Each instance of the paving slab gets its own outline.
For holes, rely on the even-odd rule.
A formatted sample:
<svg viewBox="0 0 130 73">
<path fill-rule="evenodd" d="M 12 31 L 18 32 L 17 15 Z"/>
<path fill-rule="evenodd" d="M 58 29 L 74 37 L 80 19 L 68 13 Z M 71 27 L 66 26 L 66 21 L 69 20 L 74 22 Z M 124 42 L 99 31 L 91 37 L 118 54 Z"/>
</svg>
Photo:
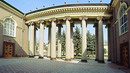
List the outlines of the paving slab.
<svg viewBox="0 0 130 73">
<path fill-rule="evenodd" d="M 70 62 L 66 62 L 62 60 L 53 61 L 48 59 L 44 59 L 28 58 L 14 58 L 8 59 L 0 58 L 0 73 L 126 73 L 125 71 L 118 69 L 121 67 L 118 66 L 116 65 L 108 62 L 103 64 L 101 63 L 97 63 L 96 61 L 92 60 L 88 60 L 88 62 L 86 63 L 81 62 L 78 60 L 74 60 Z M 120 67 L 119 68 L 118 68 L 116 67 Z M 116 68 L 114 68 L 115 66 Z"/>
</svg>

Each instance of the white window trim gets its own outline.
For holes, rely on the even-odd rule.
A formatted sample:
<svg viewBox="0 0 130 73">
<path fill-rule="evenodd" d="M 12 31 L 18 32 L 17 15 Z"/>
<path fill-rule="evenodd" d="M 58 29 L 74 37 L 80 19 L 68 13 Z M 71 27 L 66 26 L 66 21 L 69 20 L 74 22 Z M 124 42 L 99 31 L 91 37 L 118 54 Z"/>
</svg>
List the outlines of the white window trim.
<svg viewBox="0 0 130 73">
<path fill-rule="evenodd" d="M 125 6 L 127 10 L 128 5 L 127 7 L 127 4 L 125 2 L 121 2 L 120 5 L 118 12 L 118 17 L 117 15 L 119 29 L 119 36 L 120 36 L 128 32 L 128 27 L 126 32 L 125 30 L 122 34 L 121 31 L 121 27 L 124 26 L 125 23 L 129 23 L 128 22 L 128 20 L 121 25 L 121 21 L 120 23 L 121 18 L 125 15 L 127 15 L 127 13 L 125 13 L 121 16 L 120 17 L 120 12 L 123 6 Z M 124 9 L 124 11 L 125 11 L 125 10 Z M 127 25 L 128 25 L 129 24 L 127 24 Z"/>
<path fill-rule="evenodd" d="M 12 16 L 7 16 L 9 17 L 5 17 L 3 20 L 3 35 L 6 36 L 12 37 L 16 37 L 16 32 L 17 24 L 15 20 L 14 20 Z M 4 23 L 5 19 L 8 19 L 6 18 L 12 19 L 14 22 L 15 27 L 14 28 L 14 34 L 13 32 L 14 35 L 13 36 L 9 34 L 5 34 L 4 32 L 4 28 L 5 30 L 7 29 L 5 28 L 4 27 L 5 21 Z"/>
</svg>

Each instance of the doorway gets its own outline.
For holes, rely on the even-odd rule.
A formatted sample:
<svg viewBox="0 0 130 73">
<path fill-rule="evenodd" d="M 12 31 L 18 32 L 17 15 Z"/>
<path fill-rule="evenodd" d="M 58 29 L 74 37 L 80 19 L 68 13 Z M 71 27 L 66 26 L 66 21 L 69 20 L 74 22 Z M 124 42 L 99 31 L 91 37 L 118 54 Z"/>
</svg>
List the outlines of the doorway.
<svg viewBox="0 0 130 73">
<path fill-rule="evenodd" d="M 4 42 L 3 46 L 4 52 L 4 56 L 5 58 L 9 58 L 13 57 L 14 49 L 14 43 L 6 42 Z"/>
<path fill-rule="evenodd" d="M 126 43 L 121 44 L 121 64 L 126 67 L 130 66 L 129 65 L 129 47 L 128 42 Z"/>
</svg>

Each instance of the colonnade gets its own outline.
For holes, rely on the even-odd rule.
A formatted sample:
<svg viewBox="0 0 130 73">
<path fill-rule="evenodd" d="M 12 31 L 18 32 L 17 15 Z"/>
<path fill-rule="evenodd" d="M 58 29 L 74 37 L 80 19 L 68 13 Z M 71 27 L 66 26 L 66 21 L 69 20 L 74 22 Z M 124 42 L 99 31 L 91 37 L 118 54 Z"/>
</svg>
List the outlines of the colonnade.
<svg viewBox="0 0 130 73">
<path fill-rule="evenodd" d="M 62 23 L 58 24 L 57 23 L 57 19 L 56 18 L 52 18 L 48 20 L 50 23 L 50 25 L 48 25 L 48 51 L 47 56 L 52 60 L 56 60 L 57 58 L 61 58 L 61 42 L 60 44 L 61 31 Z M 64 21 L 66 25 L 66 54 L 65 61 L 72 61 L 70 60 L 74 59 L 74 51 L 73 34 L 73 29 L 74 23 L 70 22 L 73 20 L 70 16 L 67 16 L 63 18 L 62 21 Z M 95 25 L 95 30 L 96 38 L 95 36 L 96 42 L 96 60 L 99 60 L 97 61 L 103 63 L 104 61 L 104 56 L 103 39 L 103 22 L 102 17 L 101 17 L 94 18 L 98 21 Z M 89 18 L 85 16 L 81 16 L 77 19 L 81 22 L 82 30 L 82 56 L 81 61 L 86 62 L 87 62 L 87 35 L 86 37 L 87 22 Z M 43 48 L 44 42 L 44 28 L 46 24 L 46 20 L 41 20 L 37 22 L 40 26 L 40 33 L 39 50 L 39 58 L 44 58 L 44 51 L 43 53 L 44 47 Z M 34 54 L 35 36 L 35 24 L 37 23 L 33 22 L 31 22 L 29 23 L 30 27 L 30 46 L 29 51 L 30 49 L 30 54 L 28 55 L 33 56 L 36 54 Z M 58 26 L 58 53 L 56 53 L 56 25 L 59 25 Z"/>
</svg>

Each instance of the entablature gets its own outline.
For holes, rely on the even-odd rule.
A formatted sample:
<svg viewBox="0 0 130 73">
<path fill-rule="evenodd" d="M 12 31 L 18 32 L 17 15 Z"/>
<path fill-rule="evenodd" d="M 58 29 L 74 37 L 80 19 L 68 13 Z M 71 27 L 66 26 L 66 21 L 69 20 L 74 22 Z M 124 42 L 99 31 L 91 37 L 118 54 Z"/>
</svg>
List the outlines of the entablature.
<svg viewBox="0 0 130 73">
<path fill-rule="evenodd" d="M 84 15 L 89 17 L 90 18 L 96 18 L 97 16 L 101 16 L 109 18 L 113 15 L 112 14 L 113 8 L 108 5 L 101 5 L 103 4 L 99 5 L 93 5 L 93 6 L 82 4 L 84 5 L 79 6 L 81 5 L 74 6 L 76 5 L 72 6 L 74 5 L 66 6 L 67 5 L 63 6 L 59 7 L 61 6 L 59 6 L 46 9 L 43 9 L 42 11 L 42 9 L 31 12 L 26 14 L 26 18 L 27 22 L 34 21 L 36 21 L 40 19 L 47 20 L 53 17 L 61 19 L 66 16 L 71 16 L 73 18 L 78 18 L 80 16 L 84 16 Z"/>
</svg>

